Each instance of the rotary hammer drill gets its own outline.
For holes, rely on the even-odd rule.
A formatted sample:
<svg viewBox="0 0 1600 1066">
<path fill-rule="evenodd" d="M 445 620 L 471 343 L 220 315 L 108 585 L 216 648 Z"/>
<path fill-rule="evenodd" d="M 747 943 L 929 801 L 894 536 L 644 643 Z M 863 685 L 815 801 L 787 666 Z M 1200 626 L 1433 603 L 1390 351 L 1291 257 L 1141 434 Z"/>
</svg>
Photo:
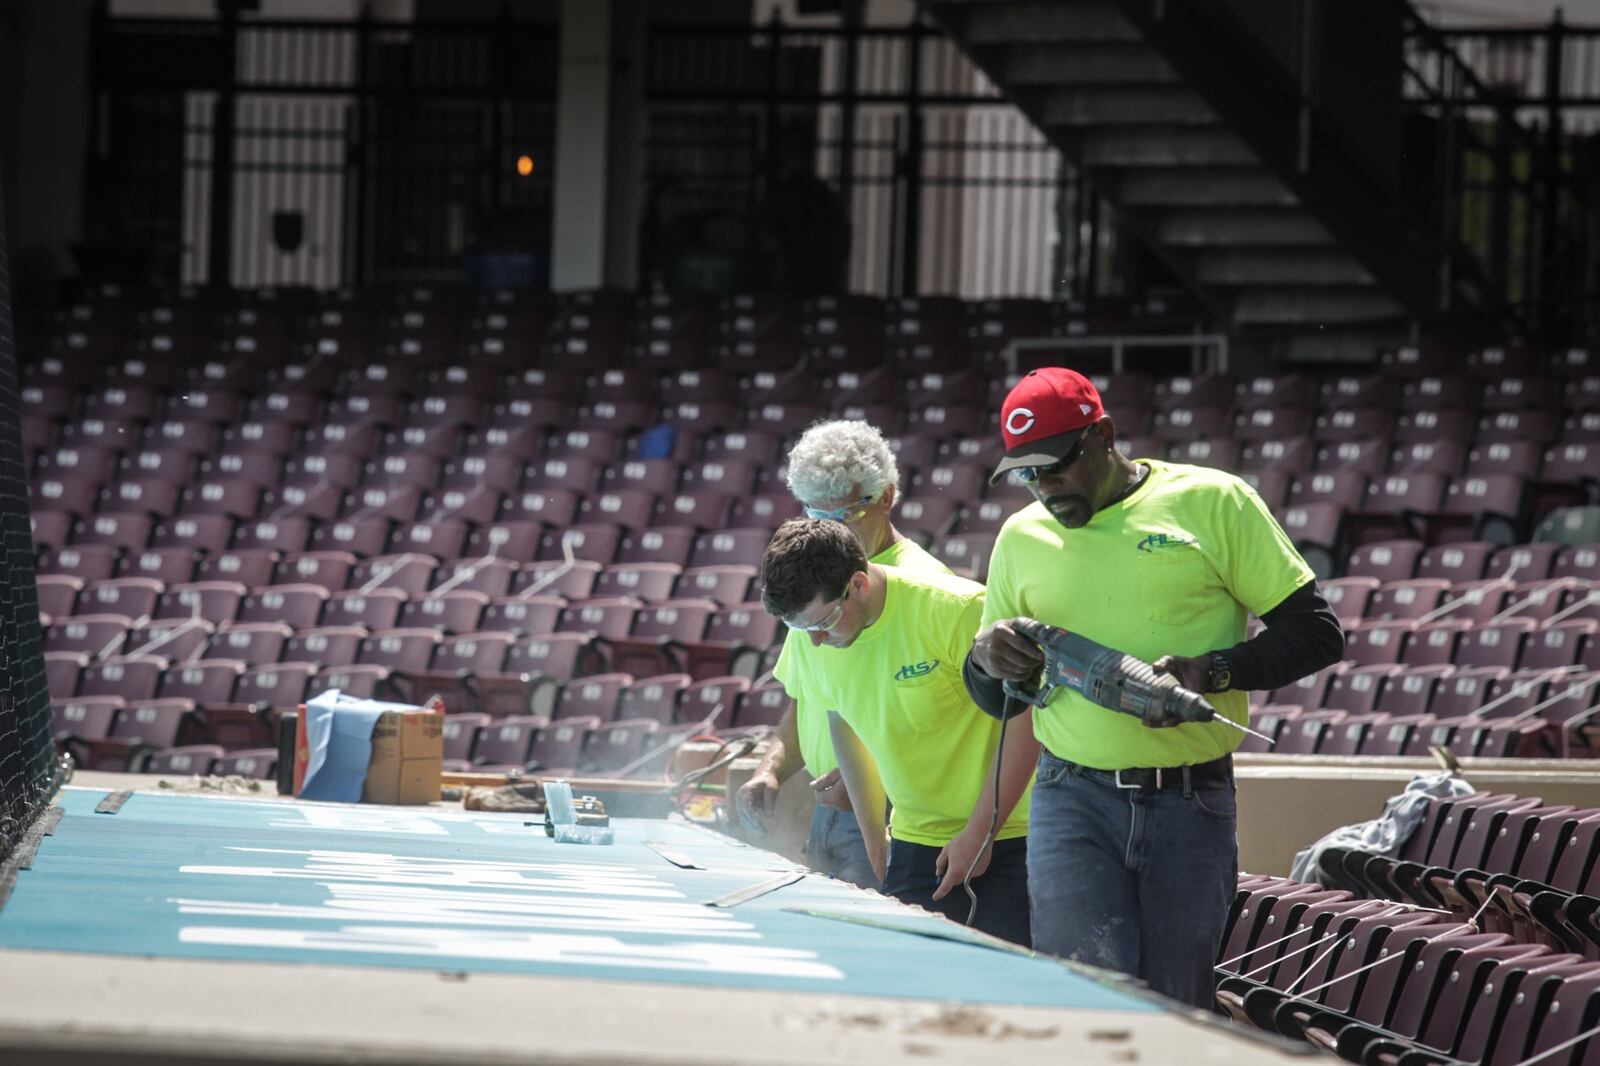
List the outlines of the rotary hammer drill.
<svg viewBox="0 0 1600 1066">
<path fill-rule="evenodd" d="M 1219 721 L 1256 736 L 1262 735 L 1219 714 L 1203 696 L 1182 686 L 1174 676 L 1156 671 L 1149 663 L 1074 633 L 1030 619 L 1016 619 L 1012 626 L 1018 633 L 1038 644 L 1046 657 L 1039 682 L 1032 684 L 1006 681 L 1003 688 L 1009 698 L 1033 707 L 1042 707 L 1056 687 L 1069 687 L 1099 706 L 1136 717 L 1148 725 L 1160 725 L 1175 719 L 1183 723 Z"/>
</svg>

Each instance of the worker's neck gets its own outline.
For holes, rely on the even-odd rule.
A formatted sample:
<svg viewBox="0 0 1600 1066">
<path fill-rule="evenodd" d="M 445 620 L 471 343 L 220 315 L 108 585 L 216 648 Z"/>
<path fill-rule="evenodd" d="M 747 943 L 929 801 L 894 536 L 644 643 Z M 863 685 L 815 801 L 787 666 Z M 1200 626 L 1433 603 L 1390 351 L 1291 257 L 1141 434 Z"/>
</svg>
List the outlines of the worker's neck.
<svg viewBox="0 0 1600 1066">
<path fill-rule="evenodd" d="M 868 558 L 873 558 L 905 538 L 892 524 L 886 524 L 880 533 L 871 539 L 871 543 L 864 543 L 863 547 Z"/>
<path fill-rule="evenodd" d="M 882 614 L 885 606 L 888 580 L 884 567 L 869 562 L 867 570 L 868 587 L 865 599 L 866 612 L 865 627 L 870 627 L 878 621 Z"/>
</svg>

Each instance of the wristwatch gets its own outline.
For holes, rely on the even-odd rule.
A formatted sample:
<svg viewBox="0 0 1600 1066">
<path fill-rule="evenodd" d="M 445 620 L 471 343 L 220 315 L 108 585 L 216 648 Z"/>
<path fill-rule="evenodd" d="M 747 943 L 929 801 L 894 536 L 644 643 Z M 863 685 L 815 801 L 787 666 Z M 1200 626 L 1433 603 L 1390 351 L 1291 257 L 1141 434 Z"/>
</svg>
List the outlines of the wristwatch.
<svg viewBox="0 0 1600 1066">
<path fill-rule="evenodd" d="M 1218 693 L 1227 691 L 1231 688 L 1232 682 L 1231 666 L 1226 656 L 1221 651 L 1212 651 L 1208 657 L 1207 693 Z"/>
</svg>

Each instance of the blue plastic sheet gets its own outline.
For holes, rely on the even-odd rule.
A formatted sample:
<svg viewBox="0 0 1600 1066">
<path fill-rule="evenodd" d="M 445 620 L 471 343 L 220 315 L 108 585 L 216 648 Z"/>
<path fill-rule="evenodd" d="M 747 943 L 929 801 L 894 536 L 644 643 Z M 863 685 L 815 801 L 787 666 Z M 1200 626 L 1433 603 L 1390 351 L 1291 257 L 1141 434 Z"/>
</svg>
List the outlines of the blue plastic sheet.
<svg viewBox="0 0 1600 1066">
<path fill-rule="evenodd" d="M 411 706 L 346 696 L 336 689 L 325 692 L 306 702 L 306 727 L 309 751 L 307 768 L 300 796 L 305 799 L 351 803 L 360 802 L 371 754 L 371 736 L 377 720 L 384 712 L 415 710 Z"/>
</svg>

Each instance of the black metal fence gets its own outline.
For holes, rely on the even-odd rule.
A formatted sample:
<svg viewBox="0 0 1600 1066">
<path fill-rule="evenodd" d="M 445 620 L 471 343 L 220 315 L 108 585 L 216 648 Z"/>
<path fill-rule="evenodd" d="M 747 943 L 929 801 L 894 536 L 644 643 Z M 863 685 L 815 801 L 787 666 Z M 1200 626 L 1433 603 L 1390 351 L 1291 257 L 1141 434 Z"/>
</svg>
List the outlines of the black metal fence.
<svg viewBox="0 0 1600 1066">
<path fill-rule="evenodd" d="M 21 438 L 17 372 L 13 336 L 3 207 L 0 203 L 0 906 L 8 893 L 11 870 L 7 861 L 57 790 L 65 769 L 55 758 L 51 714 L 42 656 L 43 645 L 35 581 L 33 542 L 29 522 L 27 477 Z"/>
<path fill-rule="evenodd" d="M 82 253 L 86 275 L 113 272 L 170 282 L 331 287 L 358 283 L 453 279 L 470 269 L 475 254 L 512 249 L 533 252 L 532 272 L 549 261 L 558 34 L 554 25 L 501 20 L 470 23 L 280 20 L 237 17 L 227 4 L 218 19 L 112 18 L 101 3 L 93 30 L 94 154 L 86 187 L 90 236 Z"/>
<path fill-rule="evenodd" d="M 1431 207 L 1442 238 L 1467 252 L 1466 266 L 1479 272 L 1483 285 L 1518 311 L 1527 329 L 1550 335 L 1589 337 L 1600 322 L 1593 293 L 1600 289 L 1600 221 L 1593 184 L 1600 153 L 1600 28 L 1565 25 L 1559 18 L 1547 25 L 1438 30 L 1414 18 L 1408 25 L 1404 92 L 1411 105 L 1408 145 L 1410 198 Z"/>
<path fill-rule="evenodd" d="M 946 38 L 920 21 L 901 26 L 787 24 L 776 18 L 760 25 L 660 25 L 651 28 L 647 47 L 645 200 L 641 259 L 646 281 L 714 290 L 849 291 L 893 295 L 953 294 L 968 297 L 1088 295 L 1098 211 L 1061 155 Z"/>
</svg>

